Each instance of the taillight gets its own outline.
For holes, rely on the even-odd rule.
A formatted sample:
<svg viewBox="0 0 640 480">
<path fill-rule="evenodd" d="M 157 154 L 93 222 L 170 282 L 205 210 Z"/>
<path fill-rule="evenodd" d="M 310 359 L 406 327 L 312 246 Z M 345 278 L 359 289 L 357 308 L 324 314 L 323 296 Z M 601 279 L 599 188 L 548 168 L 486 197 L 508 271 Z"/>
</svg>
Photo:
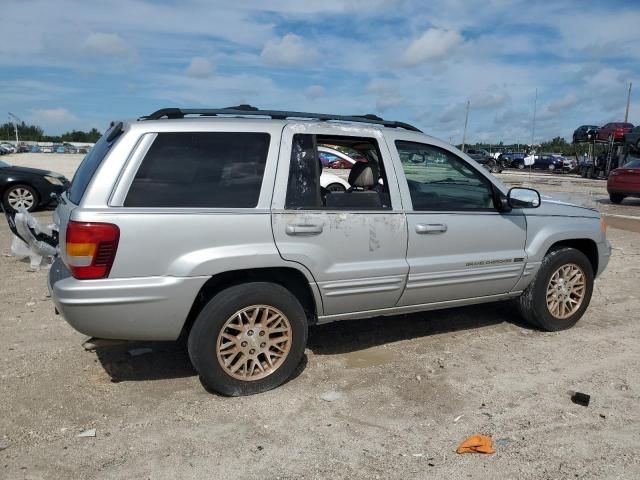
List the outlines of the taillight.
<svg viewBox="0 0 640 480">
<path fill-rule="evenodd" d="M 67 225 L 66 238 L 66 252 L 67 264 L 73 276 L 78 279 L 99 279 L 107 277 L 114 261 L 119 239 L 119 229 L 115 224 L 71 221 Z"/>
</svg>

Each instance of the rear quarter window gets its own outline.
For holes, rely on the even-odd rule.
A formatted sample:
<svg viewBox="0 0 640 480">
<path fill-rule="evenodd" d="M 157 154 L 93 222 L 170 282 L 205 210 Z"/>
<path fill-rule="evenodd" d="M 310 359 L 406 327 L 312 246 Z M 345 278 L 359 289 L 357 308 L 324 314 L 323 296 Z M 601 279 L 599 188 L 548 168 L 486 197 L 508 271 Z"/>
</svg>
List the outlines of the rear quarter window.
<svg viewBox="0 0 640 480">
<path fill-rule="evenodd" d="M 257 206 L 271 137 L 268 133 L 226 132 L 177 132 L 158 134 L 137 171 L 124 203 L 124 207 L 253 208 Z"/>
<path fill-rule="evenodd" d="M 77 205 L 80 203 L 85 192 L 95 173 L 111 148 L 115 143 L 123 131 L 121 131 L 116 135 L 112 135 L 112 131 L 114 127 L 112 127 L 103 135 L 89 152 L 85 156 L 75 173 L 70 186 L 67 192 L 67 198 L 73 203 Z M 118 124 L 115 128 L 121 129 L 122 125 Z"/>
</svg>

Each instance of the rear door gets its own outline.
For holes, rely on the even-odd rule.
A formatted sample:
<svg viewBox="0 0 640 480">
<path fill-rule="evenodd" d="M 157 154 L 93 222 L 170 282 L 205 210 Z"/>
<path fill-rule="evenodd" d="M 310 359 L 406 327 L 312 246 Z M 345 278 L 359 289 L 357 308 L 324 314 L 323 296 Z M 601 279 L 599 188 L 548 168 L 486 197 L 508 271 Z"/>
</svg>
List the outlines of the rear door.
<svg viewBox="0 0 640 480">
<path fill-rule="evenodd" d="M 395 306 L 403 291 L 408 271 L 406 259 L 407 239 L 407 226 L 388 150 L 379 130 L 301 125 L 289 124 L 283 132 L 272 210 L 272 226 L 277 248 L 284 259 L 304 265 L 312 274 L 318 285 L 322 296 L 324 315 L 331 315 L 388 308 Z M 345 192 L 323 192 L 319 186 L 320 164 L 317 153 L 317 144 L 323 139 L 333 145 L 356 145 L 363 151 L 370 149 L 369 163 L 377 168 L 372 185 Z M 351 171 L 347 170 L 341 174 L 345 176 Z"/>
<path fill-rule="evenodd" d="M 404 173 L 399 179 L 403 202 L 407 206 L 408 244 L 407 260 L 410 268 L 406 289 L 398 305 L 404 306 L 491 296 L 507 293 L 514 287 L 521 275 L 526 261 L 525 247 L 526 233 L 526 218 L 520 213 L 501 214 L 494 208 L 492 185 L 486 177 L 463 159 L 441 145 L 428 143 L 428 139 L 413 141 L 397 139 L 392 147 L 397 170 Z"/>
</svg>

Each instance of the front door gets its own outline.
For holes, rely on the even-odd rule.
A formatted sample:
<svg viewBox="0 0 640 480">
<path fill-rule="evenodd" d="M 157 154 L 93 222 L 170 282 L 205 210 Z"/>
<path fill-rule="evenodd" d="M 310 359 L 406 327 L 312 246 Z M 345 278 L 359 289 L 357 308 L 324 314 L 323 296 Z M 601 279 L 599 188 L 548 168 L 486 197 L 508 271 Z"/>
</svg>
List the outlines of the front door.
<svg viewBox="0 0 640 480">
<path fill-rule="evenodd" d="M 465 160 L 443 146 L 397 140 L 392 147 L 396 165 L 405 172 L 400 184 L 404 205 L 412 205 L 407 210 L 408 234 L 408 247 L 407 258 L 410 269 L 406 289 L 397 305 L 404 306 L 490 296 L 507 293 L 515 286 L 522 273 L 526 260 L 525 248 L 526 232 L 526 218 L 518 211 L 503 215 L 494 208 L 492 184 L 483 174 Z"/>
<path fill-rule="evenodd" d="M 284 128 L 272 208 L 272 226 L 277 248 L 283 258 L 303 265 L 311 272 L 319 287 L 322 297 L 324 316 L 394 307 L 403 291 L 408 271 L 406 259 L 407 239 L 406 218 L 402 210 L 396 179 L 389 156 L 389 152 L 378 130 L 364 128 L 345 136 L 344 129 L 328 125 L 315 127 L 306 125 L 303 131 L 290 126 Z M 345 151 L 359 164 L 351 170 L 328 169 L 323 175 L 336 174 L 351 181 L 351 186 L 344 191 L 327 191 L 321 187 L 322 166 L 318 156 L 318 146 L 325 145 Z"/>
</svg>

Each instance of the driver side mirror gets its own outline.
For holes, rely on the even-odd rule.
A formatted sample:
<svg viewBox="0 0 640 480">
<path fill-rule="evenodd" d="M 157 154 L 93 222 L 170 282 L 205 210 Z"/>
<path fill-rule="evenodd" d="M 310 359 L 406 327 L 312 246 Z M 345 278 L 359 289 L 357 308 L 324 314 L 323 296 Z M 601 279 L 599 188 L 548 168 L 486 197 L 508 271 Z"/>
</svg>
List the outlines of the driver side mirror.
<svg viewBox="0 0 640 480">
<path fill-rule="evenodd" d="M 512 187 L 508 193 L 507 198 L 509 205 L 513 208 L 536 208 L 540 206 L 541 202 L 541 198 L 539 192 L 534 189 L 518 187 Z"/>
</svg>

